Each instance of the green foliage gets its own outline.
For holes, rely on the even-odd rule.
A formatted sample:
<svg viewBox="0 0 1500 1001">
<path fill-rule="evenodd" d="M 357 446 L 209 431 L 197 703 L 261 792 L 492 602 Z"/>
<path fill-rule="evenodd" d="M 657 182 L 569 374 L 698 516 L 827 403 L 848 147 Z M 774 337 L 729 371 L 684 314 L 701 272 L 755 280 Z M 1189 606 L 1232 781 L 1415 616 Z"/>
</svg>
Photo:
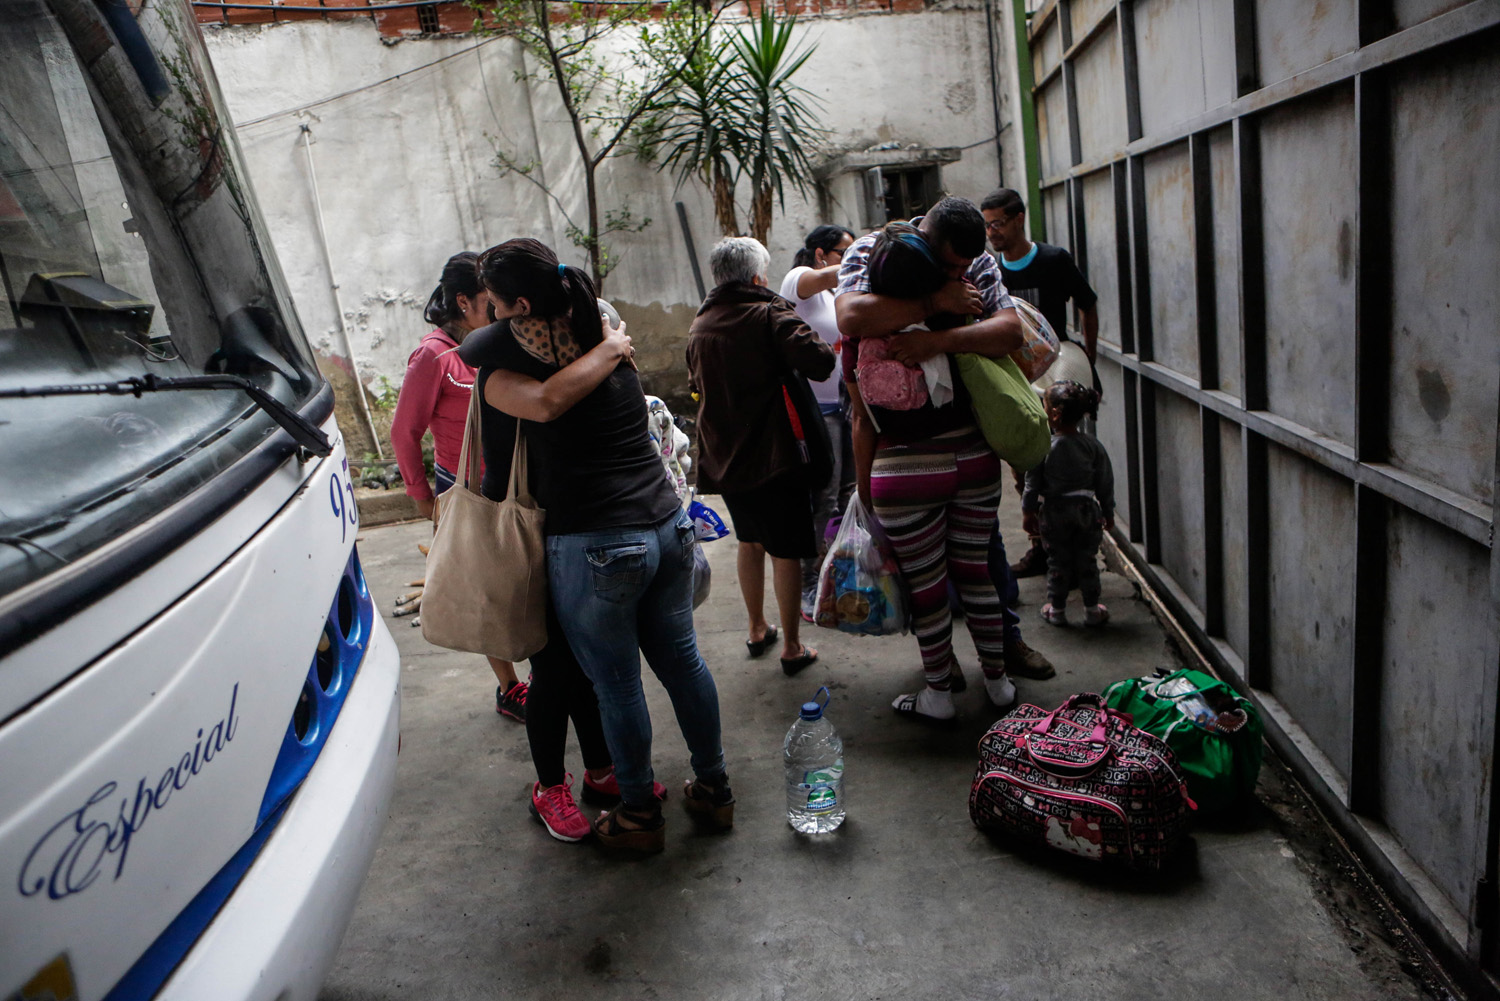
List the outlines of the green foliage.
<svg viewBox="0 0 1500 1001">
<path fill-rule="evenodd" d="M 642 116 L 648 113 L 676 80 L 683 67 L 651 58 L 663 34 L 672 34 L 690 56 L 701 45 L 717 15 L 693 0 L 670 0 L 662 8 L 651 2 L 559 3 L 552 0 L 468 0 L 477 15 L 476 30 L 516 38 L 527 55 L 526 69 L 517 76 L 529 85 L 552 83 L 570 120 L 576 153 L 584 169 L 587 221 L 575 222 L 564 204 L 532 174 L 538 165 L 506 152 L 493 140 L 499 172 L 524 177 L 543 188 L 563 215 L 571 241 L 588 252 L 595 281 L 599 285 L 616 262 L 603 239 L 611 233 L 641 231 L 651 220 L 636 218 L 627 207 L 600 211 L 597 172 L 604 160 L 630 151 L 628 140 Z M 623 47 L 625 55 L 607 60 L 599 48 L 601 41 L 621 31 L 634 34 L 634 44 Z"/>
<path fill-rule="evenodd" d="M 392 383 L 386 375 L 380 375 L 377 381 L 378 389 L 368 393 L 371 407 L 384 412 L 394 411 L 399 395 L 399 387 Z"/>
<path fill-rule="evenodd" d="M 773 195 L 782 205 L 787 184 L 806 194 L 812 183 L 812 155 L 827 135 L 815 118 L 816 97 L 791 80 L 816 50 L 816 46 L 793 47 L 794 15 L 779 21 L 767 4 L 756 21 L 721 40 L 687 49 L 688 37 L 673 31 L 662 32 L 646 55 L 661 64 L 682 66 L 674 85 L 659 98 L 634 131 L 633 142 L 638 156 L 675 175 L 679 184 L 696 179 L 710 186 L 714 197 L 716 217 L 725 236 L 739 233 L 734 193 L 739 181 L 747 182 L 751 192 L 751 233 L 764 242 L 770 230 L 770 208 Z"/>
</svg>

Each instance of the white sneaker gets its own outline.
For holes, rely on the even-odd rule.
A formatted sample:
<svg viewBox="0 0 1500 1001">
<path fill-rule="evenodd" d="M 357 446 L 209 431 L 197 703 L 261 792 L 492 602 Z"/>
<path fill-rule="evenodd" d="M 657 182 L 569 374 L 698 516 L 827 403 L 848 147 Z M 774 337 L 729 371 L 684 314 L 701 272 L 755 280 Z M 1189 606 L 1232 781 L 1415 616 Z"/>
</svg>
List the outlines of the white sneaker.
<svg viewBox="0 0 1500 1001">
<path fill-rule="evenodd" d="M 1017 700 L 1017 694 L 1014 684 L 1006 674 L 996 678 L 985 677 L 985 684 L 986 692 L 992 704 L 998 709 L 1009 709 Z"/>
<path fill-rule="evenodd" d="M 1109 621 L 1109 612 L 1106 606 L 1102 604 L 1096 604 L 1092 606 L 1086 606 L 1085 613 L 1085 623 L 1087 626 L 1094 627 L 1102 626 Z"/>
<path fill-rule="evenodd" d="M 892 708 L 900 714 L 910 716 L 921 716 L 937 720 L 949 720 L 957 716 L 951 692 L 924 688 L 920 693 L 899 695 L 892 703 Z"/>
</svg>

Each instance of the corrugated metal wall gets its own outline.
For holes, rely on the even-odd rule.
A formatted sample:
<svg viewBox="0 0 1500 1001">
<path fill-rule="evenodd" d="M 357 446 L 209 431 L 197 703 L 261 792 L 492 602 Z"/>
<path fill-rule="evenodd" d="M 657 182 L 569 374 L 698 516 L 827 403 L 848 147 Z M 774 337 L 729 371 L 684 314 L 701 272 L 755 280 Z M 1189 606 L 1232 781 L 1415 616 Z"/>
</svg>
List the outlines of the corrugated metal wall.
<svg viewBox="0 0 1500 1001">
<path fill-rule="evenodd" d="M 1492 971 L 1499 967 L 1491 919 L 1496 849 L 1495 790 L 1499 567 L 1494 554 L 1500 361 L 1500 4 L 1489 0 L 1054 0 L 1030 18 L 1041 198 L 1048 240 L 1071 248 L 1100 296 L 1100 372 L 1107 394 L 1098 427 L 1124 484 L 1120 530 L 1208 653 L 1267 706 L 1282 749 L 1298 763 L 1324 804 L 1429 934 Z"/>
</svg>

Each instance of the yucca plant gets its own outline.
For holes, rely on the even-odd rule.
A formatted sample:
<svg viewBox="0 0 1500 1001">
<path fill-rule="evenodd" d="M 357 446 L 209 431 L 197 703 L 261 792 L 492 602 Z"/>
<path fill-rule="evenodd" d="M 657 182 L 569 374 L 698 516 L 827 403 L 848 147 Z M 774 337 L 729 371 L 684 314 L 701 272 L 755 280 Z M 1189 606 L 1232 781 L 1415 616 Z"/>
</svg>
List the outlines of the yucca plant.
<svg viewBox="0 0 1500 1001">
<path fill-rule="evenodd" d="M 805 195 L 812 183 L 811 146 L 821 141 L 827 133 L 817 124 L 812 105 L 819 103 L 815 95 L 790 80 L 815 52 L 816 45 L 794 49 L 790 43 L 797 18 L 793 14 L 778 22 L 768 3 L 761 8 L 758 24 L 749 31 L 738 31 L 731 38 L 737 61 L 740 99 L 748 104 L 748 124 L 739 149 L 740 166 L 751 187 L 750 233 L 764 244 L 771 228 L 772 198 L 783 208 L 787 182 Z"/>
<path fill-rule="evenodd" d="M 673 174 L 680 186 L 690 180 L 700 180 L 711 191 L 717 225 L 726 236 L 740 232 L 734 194 L 739 165 L 734 150 L 735 137 L 723 109 L 735 101 L 733 67 L 728 40 L 703 42 L 689 57 L 684 55 L 691 39 L 669 25 L 658 40 L 662 45 L 654 55 L 660 62 L 683 61 L 675 88 L 643 119 L 635 140 L 638 156 Z"/>
<path fill-rule="evenodd" d="M 813 114 L 814 95 L 790 80 L 815 51 L 815 45 L 794 49 L 790 43 L 796 16 L 779 21 L 767 4 L 754 24 L 702 49 L 697 58 L 688 59 L 680 39 L 664 33 L 656 58 L 668 64 L 685 64 L 670 92 L 663 95 L 637 136 L 637 153 L 676 175 L 680 183 L 692 178 L 704 182 L 713 194 L 716 220 L 725 236 L 740 233 L 734 194 L 742 178 L 750 188 L 749 233 L 764 243 L 772 226 L 772 206 L 783 203 L 787 184 L 804 193 L 812 187 L 811 153 L 826 135 Z"/>
</svg>

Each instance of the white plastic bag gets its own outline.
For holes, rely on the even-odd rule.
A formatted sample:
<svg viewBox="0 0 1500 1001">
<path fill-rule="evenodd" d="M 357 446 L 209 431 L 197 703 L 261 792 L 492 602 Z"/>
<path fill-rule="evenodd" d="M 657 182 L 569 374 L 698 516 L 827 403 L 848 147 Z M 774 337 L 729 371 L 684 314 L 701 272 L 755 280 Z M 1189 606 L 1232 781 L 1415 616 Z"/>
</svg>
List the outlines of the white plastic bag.
<svg viewBox="0 0 1500 1001">
<path fill-rule="evenodd" d="M 817 625 L 863 635 L 887 635 L 907 632 L 907 602 L 902 582 L 892 549 L 856 495 L 851 497 L 838 532 L 825 558 L 819 577 L 815 621 Z"/>
</svg>

